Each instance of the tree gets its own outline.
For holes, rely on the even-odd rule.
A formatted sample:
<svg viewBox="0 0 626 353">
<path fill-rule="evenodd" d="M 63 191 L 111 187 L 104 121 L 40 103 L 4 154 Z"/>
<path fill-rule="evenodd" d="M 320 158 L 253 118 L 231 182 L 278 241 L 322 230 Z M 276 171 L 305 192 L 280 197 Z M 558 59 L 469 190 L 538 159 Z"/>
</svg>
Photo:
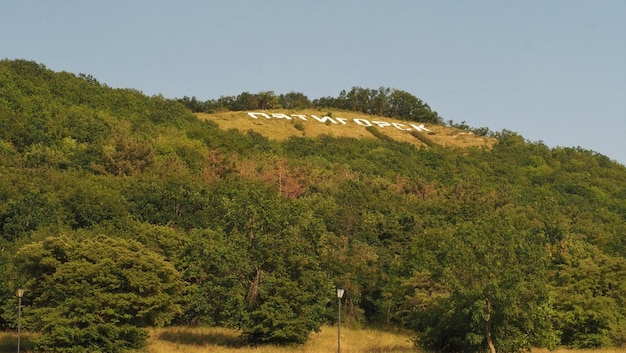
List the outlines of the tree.
<svg viewBox="0 0 626 353">
<path fill-rule="evenodd" d="M 332 286 L 322 271 L 305 238 L 295 232 L 283 232 L 283 234 L 266 234 L 257 236 L 253 242 L 254 246 L 250 248 L 251 262 L 254 267 L 248 285 L 246 317 L 241 327 L 244 339 L 251 343 L 267 343 L 282 344 L 305 343 L 312 331 L 319 331 L 319 327 L 328 320 L 328 306 L 332 293 Z"/>
<path fill-rule="evenodd" d="M 177 271 L 159 255 L 147 249 L 137 242 L 102 235 L 84 239 L 78 236 L 62 235 L 24 246 L 18 252 L 14 260 L 21 278 L 28 279 L 23 286 L 27 289 L 28 307 L 24 311 L 28 327 L 42 334 L 37 341 L 38 348 L 50 352 L 120 352 L 126 349 L 144 346 L 147 334 L 142 328 L 150 325 L 161 326 L 170 322 L 180 311 L 177 299 L 182 291 L 182 283 Z"/>
<path fill-rule="evenodd" d="M 195 113 L 200 112 L 206 112 L 208 106 L 207 102 L 203 102 L 198 100 L 195 96 L 190 97 L 186 96 L 183 97 L 176 100 L 181 103 L 190 110 Z"/>
<path fill-rule="evenodd" d="M 208 221 L 204 219 L 205 197 L 205 191 L 188 181 L 169 180 L 169 178 L 163 178 L 163 180 L 148 180 L 134 185 L 129 189 L 128 194 L 130 205 L 129 209 L 135 217 L 144 222 L 163 225 L 174 225 L 186 229 L 197 227 L 202 228 L 207 226 Z"/>
<path fill-rule="evenodd" d="M 278 98 L 273 91 L 263 91 L 256 94 L 257 105 L 256 109 L 263 109 L 261 110 L 269 109 L 273 109 L 277 107 L 278 103 Z"/>
<path fill-rule="evenodd" d="M 437 124 L 441 124 L 442 120 L 436 112 L 432 111 L 428 104 L 426 104 L 420 99 L 405 91 L 393 89 L 388 93 L 387 104 L 387 109 L 383 115 L 391 117 L 396 117 L 407 120 Z"/>
<path fill-rule="evenodd" d="M 247 92 L 243 92 L 237 96 L 235 100 L 230 107 L 231 110 L 238 111 L 258 109 L 259 104 L 257 95 Z"/>
<path fill-rule="evenodd" d="M 0 209 L 0 237 L 10 241 L 14 241 L 26 235 L 35 230 L 42 225 L 56 225 L 62 223 L 63 217 L 62 213 L 63 209 L 59 200 L 50 200 L 50 195 L 37 191 L 24 191 L 21 199 L 12 199 L 6 202 L 6 210 Z"/>
<path fill-rule="evenodd" d="M 439 115 L 420 99 L 404 91 L 383 87 L 376 90 L 354 86 L 350 91 L 342 90 L 337 98 L 327 97 L 318 99 L 313 102 L 313 105 L 319 108 L 330 107 L 362 112 L 368 114 L 398 118 L 404 120 L 438 124 L 442 124 L 442 120 Z"/>
<path fill-rule="evenodd" d="M 555 307 L 554 324 L 559 330 L 562 344 L 569 347 L 584 348 L 596 348 L 606 346 L 621 347 L 626 341 L 626 312 L 623 305 L 626 301 L 626 260 L 621 257 L 612 257 L 601 252 L 598 248 L 568 235 L 554 246 L 554 259 L 555 265 L 550 283 L 554 285 Z"/>
<path fill-rule="evenodd" d="M 105 163 L 104 169 L 108 172 L 117 175 L 129 175 L 136 174 L 143 171 L 147 168 L 154 164 L 154 153 L 152 145 L 145 141 L 139 141 L 135 139 L 125 130 L 120 129 L 113 134 L 110 144 L 103 148 L 103 156 Z"/>
<path fill-rule="evenodd" d="M 59 196 L 59 201 L 64 207 L 68 214 L 65 223 L 75 229 L 82 228 L 86 228 L 97 224 L 103 222 L 121 218 L 128 216 L 128 204 L 118 185 L 116 185 L 117 180 L 104 176 L 98 176 L 92 177 L 73 174 L 63 175 L 63 189 L 59 188 L 56 194 Z"/>
<path fill-rule="evenodd" d="M 249 343 L 272 343 L 279 344 L 302 343 L 306 341 L 311 331 L 317 330 L 327 320 L 328 304 L 332 294 L 332 284 L 320 268 L 314 245 L 315 233 L 309 233 L 311 217 L 300 204 L 280 196 L 275 188 L 269 188 L 253 182 L 244 181 L 221 184 L 210 193 L 216 214 L 214 226 L 224 230 L 225 234 L 209 233 L 203 241 L 193 240 L 199 246 L 187 249 L 184 253 L 186 263 L 184 272 L 204 296 L 213 295 L 219 298 L 227 296 L 227 288 L 232 287 L 235 298 L 230 298 L 230 308 L 215 298 L 202 301 L 204 306 L 193 310 L 217 313 L 217 321 L 232 324 L 232 318 L 238 318 L 237 326 L 241 329 L 243 337 Z M 224 261 L 224 258 L 237 261 Z M 212 251 L 212 255 L 204 254 Z"/>
<path fill-rule="evenodd" d="M 246 236 L 227 236 L 222 232 L 207 230 L 192 230 L 189 238 L 182 247 L 182 251 L 177 261 L 185 280 L 189 284 L 185 294 L 185 311 L 180 319 L 181 323 L 231 327 L 240 327 L 246 308 L 246 298 L 248 283 L 248 277 L 252 270 Z"/>
<path fill-rule="evenodd" d="M 311 101 L 309 100 L 307 96 L 300 92 L 295 92 L 293 91 L 286 94 L 282 94 L 278 96 L 278 101 L 280 106 L 285 109 L 306 109 L 311 107 L 312 105 Z"/>
<path fill-rule="evenodd" d="M 551 313 L 550 298 L 547 284 L 547 255 L 543 233 L 527 220 L 524 210 L 512 205 L 493 207 L 494 203 L 483 199 L 470 206 L 479 217 L 461 219 L 454 224 L 428 232 L 417 241 L 422 264 L 414 278 L 416 290 L 412 304 L 416 311 L 413 322 L 418 334 L 416 343 L 425 348 L 446 352 L 481 352 L 488 348 L 492 352 L 516 352 L 529 348 L 534 344 L 549 346 L 556 344 L 556 336 L 549 323 Z"/>
</svg>

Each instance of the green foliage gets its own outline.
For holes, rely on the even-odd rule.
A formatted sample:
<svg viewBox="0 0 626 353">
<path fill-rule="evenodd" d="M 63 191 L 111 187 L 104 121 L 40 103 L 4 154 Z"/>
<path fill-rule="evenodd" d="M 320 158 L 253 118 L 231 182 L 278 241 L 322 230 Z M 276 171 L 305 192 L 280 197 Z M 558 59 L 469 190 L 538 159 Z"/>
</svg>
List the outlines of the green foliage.
<svg viewBox="0 0 626 353">
<path fill-rule="evenodd" d="M 285 109 L 306 109 L 312 107 L 312 103 L 307 96 L 300 92 L 293 92 L 293 91 L 286 94 L 282 94 L 278 96 L 278 101 L 280 106 Z"/>
<path fill-rule="evenodd" d="M 316 278 L 309 273 L 310 269 L 304 268 L 295 269 L 299 271 L 304 270 L 300 278 L 291 278 L 278 274 L 259 272 L 258 290 L 257 296 L 251 304 L 248 318 L 242 327 L 244 338 L 251 343 L 267 343 L 280 344 L 303 343 L 307 340 L 311 331 L 319 331 L 320 325 L 326 321 L 324 313 L 328 299 L 327 294 L 332 292 L 332 287 L 328 283 L 324 283 L 323 278 Z"/>
<path fill-rule="evenodd" d="M 67 220 L 67 224 L 76 229 L 90 227 L 99 223 L 127 216 L 128 212 L 127 202 L 118 185 L 110 185 L 112 180 L 102 177 L 69 177 L 62 180 L 68 184 L 62 185 L 62 189 L 58 191 L 62 203 L 70 214 Z"/>
<path fill-rule="evenodd" d="M 550 299 L 547 286 L 547 255 L 544 235 L 519 216 L 521 210 L 509 205 L 499 206 L 497 200 L 480 195 L 479 191 L 467 190 L 478 193 L 466 201 L 473 207 L 457 215 L 457 221 L 448 228 L 427 232 L 424 237 L 416 241 L 418 268 L 429 272 L 428 287 L 415 289 L 427 292 L 439 287 L 440 295 L 429 298 L 420 293 L 415 299 L 415 305 L 421 307 L 415 314 L 415 324 L 418 332 L 417 343 L 424 348 L 448 352 L 481 352 L 491 345 L 504 352 L 519 352 L 539 343 L 551 346 L 556 343 L 548 341 L 555 336 L 548 322 L 551 313 L 549 309 Z"/>
<path fill-rule="evenodd" d="M 239 327 L 242 322 L 246 306 L 245 298 L 247 293 L 248 277 L 252 271 L 249 252 L 245 237 L 233 235 L 228 237 L 223 233 L 206 230 L 198 230 L 193 232 L 184 247 L 178 263 L 185 280 L 190 284 L 185 297 L 185 315 L 178 320 L 185 324 L 217 325 L 229 327 Z"/>
<path fill-rule="evenodd" d="M 271 189 L 263 188 L 253 184 L 238 183 L 227 187 L 212 190 L 216 211 L 222 216 L 220 228 L 226 232 L 195 231 L 183 252 L 180 265 L 187 281 L 191 283 L 187 299 L 189 316 L 184 317 L 184 321 L 216 325 L 223 325 L 241 328 L 245 339 L 252 343 L 269 343 L 284 344 L 305 341 L 311 331 L 316 330 L 326 321 L 328 294 L 333 289 L 320 269 L 311 240 L 301 235 L 302 214 L 300 209 L 282 199 Z"/>
<path fill-rule="evenodd" d="M 84 327 L 80 329 L 73 328 L 76 324 L 75 320 L 62 317 L 54 317 L 55 325 L 44 329 L 44 334 L 35 341 L 38 350 L 43 350 L 47 352 L 72 353 L 79 353 L 87 351 L 96 353 L 115 352 L 125 352 L 131 349 L 139 349 L 144 347 L 146 343 L 148 335 L 145 330 L 128 324 L 93 323 L 89 323 Z"/>
<path fill-rule="evenodd" d="M 566 346 L 578 348 L 594 348 L 606 346 L 622 346 L 626 341 L 626 317 L 621 307 L 626 300 L 626 259 L 618 257 L 613 257 L 603 254 L 596 248 L 575 239 L 563 239 L 560 244 L 561 248 L 557 256 L 553 277 L 556 313 L 554 323 L 559 329 L 561 333 L 561 342 Z"/>
<path fill-rule="evenodd" d="M 208 226 L 206 218 L 202 218 L 207 214 L 204 209 L 206 206 L 206 191 L 196 188 L 193 184 L 183 183 L 172 180 L 146 180 L 131 187 L 127 194 L 131 203 L 129 209 L 134 216 L 139 218 L 141 221 L 159 225 L 173 225 L 182 227 L 186 229 L 193 228 L 202 228 Z"/>
<path fill-rule="evenodd" d="M 153 148 L 147 141 L 139 141 L 129 135 L 127 130 L 117 130 L 109 143 L 103 146 L 102 154 L 104 161 L 104 168 L 106 172 L 117 175 L 132 175 L 143 171 L 150 167 L 154 164 L 154 153 Z"/>
<path fill-rule="evenodd" d="M 28 304 L 24 311 L 28 327 L 42 333 L 41 338 L 38 342 L 38 348 L 51 352 L 76 352 L 80 351 L 119 352 L 125 349 L 141 347 L 148 336 L 140 328 L 152 325 L 160 326 L 169 323 L 179 312 L 180 308 L 176 301 L 182 290 L 182 284 L 179 273 L 160 256 L 133 241 L 104 236 L 81 238 L 69 236 L 58 236 L 24 246 L 16 253 L 15 262 L 21 278 L 26 279 L 24 286 L 27 292 Z"/>
<path fill-rule="evenodd" d="M 368 114 L 398 118 L 404 120 L 438 124 L 443 122 L 436 112 L 432 111 L 430 107 L 419 99 L 407 92 L 395 89 L 382 87 L 376 90 L 363 88 L 357 86 L 348 91 L 342 90 L 337 98 L 327 97 L 313 101 L 314 105 L 319 108 L 330 107 L 362 112 Z"/>
<path fill-rule="evenodd" d="M 24 193 L 22 198 L 9 200 L 0 214 L 0 228 L 2 236 L 7 240 L 12 241 L 16 240 L 23 235 L 32 232 L 42 225 L 50 225 L 62 223 L 58 211 L 61 207 L 58 200 L 49 200 L 51 196 L 38 192 L 28 191 Z"/>
</svg>

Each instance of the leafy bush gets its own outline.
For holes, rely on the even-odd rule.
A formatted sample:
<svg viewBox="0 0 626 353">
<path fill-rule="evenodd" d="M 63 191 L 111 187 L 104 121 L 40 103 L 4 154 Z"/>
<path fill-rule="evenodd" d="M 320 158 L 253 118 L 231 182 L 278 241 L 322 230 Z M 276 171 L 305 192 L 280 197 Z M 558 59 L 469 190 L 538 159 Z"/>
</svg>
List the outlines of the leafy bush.
<svg viewBox="0 0 626 353">
<path fill-rule="evenodd" d="M 27 279 L 25 296 L 28 308 L 24 310 L 26 326 L 42 333 L 37 342 L 38 348 L 47 352 L 120 352 L 126 349 L 142 347 L 146 342 L 147 335 L 142 328 L 148 326 L 161 326 L 170 322 L 181 310 L 176 301 L 182 290 L 182 284 L 178 272 L 160 256 L 133 241 L 104 236 L 82 239 L 76 236 L 58 236 L 24 246 L 19 250 L 15 261 L 21 277 Z"/>
</svg>

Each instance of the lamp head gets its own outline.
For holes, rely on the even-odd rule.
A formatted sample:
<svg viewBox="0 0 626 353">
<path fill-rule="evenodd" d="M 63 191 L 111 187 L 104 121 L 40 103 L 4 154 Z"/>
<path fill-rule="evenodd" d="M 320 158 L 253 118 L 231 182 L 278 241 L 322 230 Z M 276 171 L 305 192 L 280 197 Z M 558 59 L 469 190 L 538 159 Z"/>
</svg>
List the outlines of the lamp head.
<svg viewBox="0 0 626 353">
<path fill-rule="evenodd" d="M 21 287 L 19 287 L 16 291 L 16 295 L 18 298 L 22 298 L 24 293 L 24 289 Z"/>
<path fill-rule="evenodd" d="M 337 288 L 337 296 L 340 300 L 343 296 L 345 291 L 345 289 L 338 287 Z"/>
</svg>

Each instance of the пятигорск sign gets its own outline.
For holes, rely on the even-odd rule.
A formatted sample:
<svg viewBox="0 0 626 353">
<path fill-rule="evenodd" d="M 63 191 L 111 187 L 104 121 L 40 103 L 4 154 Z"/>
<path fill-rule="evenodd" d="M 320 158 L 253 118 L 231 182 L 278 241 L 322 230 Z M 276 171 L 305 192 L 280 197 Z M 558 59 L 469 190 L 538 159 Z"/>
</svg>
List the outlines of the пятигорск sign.
<svg viewBox="0 0 626 353">
<path fill-rule="evenodd" d="M 290 120 L 297 119 L 305 121 L 309 121 L 309 118 L 322 123 L 339 124 L 347 125 L 351 123 L 367 127 L 372 126 L 376 126 L 381 128 L 386 127 L 394 127 L 400 130 L 407 131 L 432 131 L 426 128 L 425 128 L 423 124 L 418 125 L 409 123 L 408 124 L 392 122 L 394 123 L 376 120 L 371 121 L 366 119 L 362 119 L 356 118 L 352 119 L 336 117 L 331 117 L 327 116 L 319 117 L 315 115 L 293 114 L 288 115 L 280 113 L 270 113 L 248 112 L 249 116 L 255 119 L 263 118 L 268 119 L 285 119 Z"/>
</svg>

